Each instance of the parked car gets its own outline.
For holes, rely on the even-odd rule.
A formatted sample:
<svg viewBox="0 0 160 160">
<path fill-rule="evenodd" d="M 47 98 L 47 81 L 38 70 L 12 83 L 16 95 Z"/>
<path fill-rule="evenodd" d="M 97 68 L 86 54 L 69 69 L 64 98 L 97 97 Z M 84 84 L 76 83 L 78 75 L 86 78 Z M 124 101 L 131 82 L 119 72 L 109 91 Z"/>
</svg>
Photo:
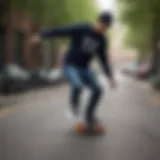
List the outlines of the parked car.
<svg viewBox="0 0 160 160">
<path fill-rule="evenodd" d="M 3 87 L 2 92 L 5 93 L 9 93 L 18 91 L 23 90 L 26 88 L 27 84 L 27 83 L 29 80 L 31 76 L 30 73 L 25 70 L 19 66 L 15 64 L 10 64 L 12 65 L 9 65 L 5 67 L 3 72 L 2 73 L 4 82 L 3 83 Z"/>
<path fill-rule="evenodd" d="M 41 69 L 36 70 L 32 71 L 31 72 L 31 78 L 29 82 L 29 84 L 33 87 L 40 87 L 40 86 L 42 87 L 47 85 L 51 85 L 62 81 L 64 78 L 64 76 L 61 68 L 50 69 L 43 68 Z"/>
<path fill-rule="evenodd" d="M 126 64 L 124 68 L 122 69 L 123 73 L 124 73 L 128 75 L 132 76 L 136 78 L 139 78 L 144 79 L 149 77 L 150 76 L 149 69 L 150 71 L 150 67 L 149 63 L 146 62 L 142 63 L 133 62 L 133 63 Z"/>
</svg>

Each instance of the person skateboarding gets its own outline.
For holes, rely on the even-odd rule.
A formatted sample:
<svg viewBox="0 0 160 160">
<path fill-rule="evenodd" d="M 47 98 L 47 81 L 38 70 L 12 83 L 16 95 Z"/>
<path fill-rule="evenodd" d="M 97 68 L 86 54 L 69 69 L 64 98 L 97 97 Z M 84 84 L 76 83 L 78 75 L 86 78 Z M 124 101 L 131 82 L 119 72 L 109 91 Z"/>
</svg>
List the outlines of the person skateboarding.
<svg viewBox="0 0 160 160">
<path fill-rule="evenodd" d="M 96 131 L 103 132 L 104 128 L 99 122 L 95 115 L 96 110 L 99 101 L 102 95 L 102 90 L 101 86 L 98 81 L 98 78 L 90 66 L 91 60 L 96 56 L 99 60 L 104 72 L 109 79 L 110 85 L 112 88 L 116 86 L 116 82 L 114 78 L 110 64 L 110 61 L 107 50 L 108 48 L 108 40 L 105 34 L 107 30 L 111 27 L 113 21 L 113 17 L 111 13 L 107 12 L 104 12 L 99 15 L 95 24 L 88 24 L 90 23 L 71 25 L 62 27 L 49 29 L 39 34 L 32 36 L 32 40 L 34 43 L 39 42 L 43 39 L 48 38 L 63 37 L 67 37 L 71 38 L 71 42 L 64 59 L 64 63 L 63 67 L 64 69 L 64 73 L 68 81 L 71 88 L 70 102 L 71 108 L 73 115 L 78 116 L 79 112 L 80 100 L 80 96 L 83 90 L 86 86 L 91 92 L 91 96 L 87 104 L 86 111 L 84 117 L 85 123 L 81 123 L 81 122 L 77 124 L 76 129 L 78 132 L 82 132 L 86 130 L 87 126 L 95 126 Z"/>
</svg>

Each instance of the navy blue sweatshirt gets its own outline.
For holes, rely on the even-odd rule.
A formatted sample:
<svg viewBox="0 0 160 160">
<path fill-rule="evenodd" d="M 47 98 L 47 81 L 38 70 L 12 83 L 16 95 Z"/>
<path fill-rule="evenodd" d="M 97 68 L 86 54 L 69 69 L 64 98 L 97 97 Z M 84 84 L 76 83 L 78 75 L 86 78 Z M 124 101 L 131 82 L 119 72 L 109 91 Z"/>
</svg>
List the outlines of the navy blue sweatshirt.
<svg viewBox="0 0 160 160">
<path fill-rule="evenodd" d="M 112 76 L 112 72 L 109 63 L 108 53 L 106 53 L 107 48 L 108 50 L 107 43 L 108 43 L 104 36 L 104 35 L 95 32 L 93 26 L 92 26 L 88 24 L 80 24 L 82 25 L 78 25 L 66 26 L 62 28 L 58 28 L 50 29 L 46 31 L 43 32 L 42 35 L 43 38 L 52 38 L 57 36 L 60 37 L 70 37 L 71 39 L 71 43 L 66 55 L 65 60 L 65 64 L 69 64 L 84 68 L 88 66 L 94 56 L 96 56 L 98 57 L 105 72 L 107 76 L 111 77 Z"/>
</svg>

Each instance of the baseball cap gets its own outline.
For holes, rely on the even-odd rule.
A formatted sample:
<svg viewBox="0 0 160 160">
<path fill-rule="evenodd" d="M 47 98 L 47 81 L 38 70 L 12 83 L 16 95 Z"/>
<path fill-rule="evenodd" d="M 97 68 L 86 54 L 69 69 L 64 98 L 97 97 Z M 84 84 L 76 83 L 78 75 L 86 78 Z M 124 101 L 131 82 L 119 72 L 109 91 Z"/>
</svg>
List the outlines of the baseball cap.
<svg viewBox="0 0 160 160">
<path fill-rule="evenodd" d="M 104 12 L 100 13 L 100 14 L 98 18 L 99 21 L 105 24 L 110 26 L 112 24 L 113 20 L 113 15 L 109 12 Z"/>
</svg>

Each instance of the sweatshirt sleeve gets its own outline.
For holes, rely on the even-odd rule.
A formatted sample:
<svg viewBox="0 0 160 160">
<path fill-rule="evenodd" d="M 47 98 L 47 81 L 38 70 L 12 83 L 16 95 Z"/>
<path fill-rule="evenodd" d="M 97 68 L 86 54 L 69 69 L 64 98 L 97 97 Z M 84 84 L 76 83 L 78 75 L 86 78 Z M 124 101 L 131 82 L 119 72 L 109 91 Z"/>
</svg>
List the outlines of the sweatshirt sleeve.
<svg viewBox="0 0 160 160">
<path fill-rule="evenodd" d="M 48 29 L 42 32 L 41 34 L 43 38 L 48 38 L 56 36 L 61 36 L 59 37 L 64 36 L 64 37 L 66 36 L 68 37 L 73 36 L 81 32 L 84 28 L 84 26 L 82 25 L 71 25 L 73 26 L 68 26 L 57 28 Z"/>
<path fill-rule="evenodd" d="M 110 61 L 108 53 L 108 42 L 104 39 L 106 38 L 104 38 L 101 43 L 99 50 L 99 55 L 98 53 L 99 57 L 99 58 L 102 68 L 106 75 L 107 76 L 110 78 L 114 77 L 113 76 L 112 71 L 110 64 Z"/>
</svg>

